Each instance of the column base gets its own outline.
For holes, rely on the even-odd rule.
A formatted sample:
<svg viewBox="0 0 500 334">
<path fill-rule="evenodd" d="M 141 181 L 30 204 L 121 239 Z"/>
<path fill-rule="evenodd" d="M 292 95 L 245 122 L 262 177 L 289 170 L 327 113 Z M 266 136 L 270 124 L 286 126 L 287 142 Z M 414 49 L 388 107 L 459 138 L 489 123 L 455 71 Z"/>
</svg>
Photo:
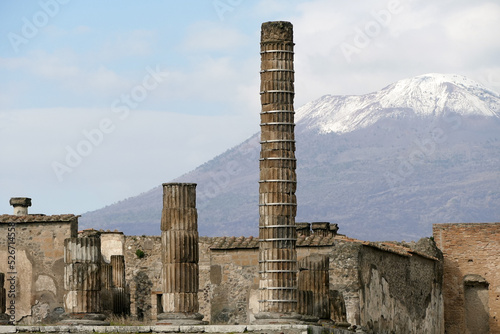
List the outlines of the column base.
<svg viewBox="0 0 500 334">
<path fill-rule="evenodd" d="M 94 326 L 109 326 L 110 324 L 109 322 L 105 321 L 106 317 L 104 314 L 96 313 L 69 313 L 62 316 L 65 319 L 60 321 L 58 324 L 61 325 L 73 325 Z"/>
<path fill-rule="evenodd" d="M 205 325 L 209 323 L 206 321 L 202 321 L 204 316 L 198 313 L 162 313 L 157 316 L 157 320 L 156 325 Z"/>
<path fill-rule="evenodd" d="M 9 324 L 10 316 L 8 314 L 2 313 L 4 314 L 0 314 L 0 325 L 7 325 Z"/>
<path fill-rule="evenodd" d="M 290 313 L 266 312 L 260 312 L 254 315 L 256 319 L 254 323 L 257 324 L 301 324 L 303 323 L 302 319 L 302 315 L 294 312 Z"/>
</svg>

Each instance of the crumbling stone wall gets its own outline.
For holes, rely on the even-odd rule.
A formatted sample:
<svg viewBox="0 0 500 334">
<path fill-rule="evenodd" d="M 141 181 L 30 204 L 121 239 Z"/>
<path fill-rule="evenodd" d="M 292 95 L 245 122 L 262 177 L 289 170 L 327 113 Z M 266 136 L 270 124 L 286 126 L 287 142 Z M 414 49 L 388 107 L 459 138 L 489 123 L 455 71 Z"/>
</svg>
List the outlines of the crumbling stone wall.
<svg viewBox="0 0 500 334">
<path fill-rule="evenodd" d="M 210 282 L 204 287 L 211 289 L 211 298 L 210 318 L 212 324 L 247 324 L 254 320 L 253 314 L 258 313 L 258 292 L 259 284 L 258 265 L 259 253 L 258 248 L 252 248 L 248 249 L 212 250 L 210 270 Z"/>
<path fill-rule="evenodd" d="M 160 236 L 125 236 L 124 254 L 125 258 L 126 281 L 129 286 L 130 296 L 130 312 L 131 316 L 137 318 L 143 317 L 145 322 L 155 323 L 157 318 L 158 305 L 158 295 L 161 294 L 161 249 Z M 204 314 L 204 321 L 210 321 L 210 316 L 211 286 L 206 283 L 210 281 L 210 257 L 208 249 L 212 238 L 200 237 L 199 244 L 199 280 L 200 284 L 199 299 L 200 309 L 199 313 Z M 144 252 L 144 257 L 141 258 L 136 255 L 137 250 Z"/>
<path fill-rule="evenodd" d="M 126 236 L 124 248 L 125 262 L 125 277 L 129 288 L 130 298 L 130 312 L 131 316 L 146 323 L 156 319 L 156 308 L 152 307 L 156 305 L 156 300 L 151 300 L 161 291 L 160 282 L 161 273 L 160 240 L 160 236 Z M 136 254 L 138 249 L 145 254 L 141 257 Z"/>
<path fill-rule="evenodd" d="M 438 251 L 429 239 L 417 244 L 384 246 L 340 236 L 321 237 L 298 237 L 297 255 L 299 260 L 314 254 L 327 255 L 330 259 L 329 270 L 330 292 L 334 299 L 345 303 L 329 311 L 337 318 L 355 325 L 366 327 L 368 331 L 384 333 L 409 333 L 413 330 L 424 333 L 441 333 L 442 319 L 441 271 Z M 199 244 L 200 289 L 199 294 L 200 312 L 211 324 L 246 324 L 252 322 L 258 310 L 259 287 L 258 264 L 258 242 L 251 238 L 216 238 L 200 237 Z M 161 293 L 159 285 L 161 272 L 160 249 L 160 237 L 140 236 L 127 236 L 125 246 L 126 276 L 131 288 L 131 313 L 143 312 L 145 321 L 155 320 L 157 309 L 157 293 Z M 141 260 L 135 253 L 138 248 L 146 254 Z M 137 282 L 138 278 L 145 284 L 141 285 Z"/>
<path fill-rule="evenodd" d="M 489 314 L 485 316 L 489 318 L 489 333 L 500 333 L 500 223 L 461 223 L 457 224 L 433 224 L 433 235 L 438 248 L 443 252 L 444 260 L 444 286 L 443 291 L 445 303 L 444 308 L 446 333 L 484 333 L 488 328 L 479 327 L 467 319 L 477 319 L 482 314 L 470 315 L 470 311 L 479 311 L 479 305 L 468 308 L 468 298 L 469 292 L 474 292 L 474 287 L 482 287 L 482 294 L 487 292 L 488 298 L 477 298 L 483 311 L 489 309 Z M 476 277 L 473 281 L 470 277 Z M 473 290 L 468 291 L 467 287 Z"/>
<path fill-rule="evenodd" d="M 259 311 L 259 277 L 258 273 L 259 253 L 257 239 L 241 238 L 228 238 L 223 242 L 216 240 L 225 238 L 213 238 L 210 253 L 210 270 L 209 275 L 210 279 L 202 289 L 209 292 L 210 319 L 212 324 L 247 324 L 255 321 L 255 316 Z M 298 261 L 313 254 L 320 254 L 329 255 L 332 250 L 332 238 L 324 238 L 329 241 L 323 245 L 307 243 L 303 238 L 298 241 L 297 254 Z"/>
<path fill-rule="evenodd" d="M 407 334 L 416 333 L 439 334 L 444 332 L 443 308 L 441 270 L 441 262 L 433 259 L 415 254 L 402 255 L 395 253 L 390 253 L 378 248 L 363 246 L 359 252 L 360 304 L 360 323 L 368 329 L 370 333 L 390 333 Z"/>
<path fill-rule="evenodd" d="M 359 274 L 359 266 L 358 255 L 362 247 L 361 243 L 353 242 L 349 242 L 338 240 L 335 245 L 335 249 L 329 253 L 330 257 L 330 291 L 337 291 L 343 297 L 347 315 L 347 322 L 354 325 L 360 325 L 359 294 L 361 288 Z"/>
<path fill-rule="evenodd" d="M 77 236 L 77 216 L 71 215 L 58 215 L 54 216 L 34 215 L 19 216 L 7 215 L 0 215 L 0 272 L 7 273 L 11 271 L 8 267 L 8 248 L 7 241 L 9 222 L 15 222 L 15 262 L 17 274 L 15 286 L 16 302 L 15 306 L 16 320 L 22 324 L 41 323 L 48 323 L 58 320 L 57 315 L 61 313 L 65 291 L 63 282 L 64 272 L 64 239 Z M 6 275 L 6 281 L 10 278 Z"/>
</svg>

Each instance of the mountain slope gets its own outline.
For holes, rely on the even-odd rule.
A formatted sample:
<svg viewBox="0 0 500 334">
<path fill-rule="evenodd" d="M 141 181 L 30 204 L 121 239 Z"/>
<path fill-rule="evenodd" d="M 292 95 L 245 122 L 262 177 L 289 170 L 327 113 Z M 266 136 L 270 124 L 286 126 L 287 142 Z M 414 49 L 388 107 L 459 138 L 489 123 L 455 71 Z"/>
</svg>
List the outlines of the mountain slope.
<svg viewBox="0 0 500 334">
<path fill-rule="evenodd" d="M 461 75 L 429 74 L 399 81 L 377 92 L 359 96 L 325 96 L 304 106 L 297 111 L 296 118 L 298 201 L 297 221 L 329 221 L 339 223 L 342 233 L 365 240 L 400 239 L 412 240 L 431 235 L 431 223 L 498 221 L 500 217 L 500 96 Z M 197 191 L 200 235 L 258 235 L 258 183 L 259 133 L 241 144 L 173 181 L 198 183 Z M 161 186 L 148 192 L 97 211 L 84 214 L 81 219 L 82 225 L 122 230 L 127 234 L 158 234 L 161 209 Z"/>
</svg>

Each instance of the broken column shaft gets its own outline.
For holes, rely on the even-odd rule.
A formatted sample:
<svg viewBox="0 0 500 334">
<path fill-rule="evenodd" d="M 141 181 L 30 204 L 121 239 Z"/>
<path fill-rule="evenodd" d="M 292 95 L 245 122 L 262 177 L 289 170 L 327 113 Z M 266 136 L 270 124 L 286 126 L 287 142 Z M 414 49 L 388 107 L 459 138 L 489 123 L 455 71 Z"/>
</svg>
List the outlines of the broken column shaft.
<svg viewBox="0 0 500 334">
<path fill-rule="evenodd" d="M 298 286 L 299 288 L 299 300 L 298 307 L 300 313 L 318 319 L 330 319 L 329 298 L 329 259 L 328 255 L 314 254 L 300 260 L 298 264 L 299 268 Z"/>
<path fill-rule="evenodd" d="M 163 187 L 163 206 L 161 224 L 162 278 L 162 301 L 163 313 L 158 315 L 158 324 L 202 324 L 202 315 L 198 313 L 199 309 L 198 297 L 199 281 L 199 272 L 198 263 L 199 259 L 196 200 L 196 184 L 190 183 L 165 183 Z"/>
<path fill-rule="evenodd" d="M 61 322 L 65 324 L 84 325 L 109 325 L 104 321 L 105 317 L 101 312 L 100 294 L 101 292 L 101 247 L 100 238 L 98 234 L 87 237 L 76 238 L 78 237 L 65 239 L 64 258 L 65 263 L 64 282 L 66 292 L 65 299 L 65 310 L 68 318 Z"/>
<path fill-rule="evenodd" d="M 101 304 L 101 310 L 104 312 L 113 312 L 113 306 L 112 283 L 112 268 L 110 264 L 103 262 L 101 264 L 101 292 L 100 296 Z"/>
<path fill-rule="evenodd" d="M 256 319 L 282 319 L 288 322 L 299 317 L 296 313 L 297 307 L 297 269 L 295 216 L 296 212 L 296 169 L 294 126 L 294 105 L 293 26 L 288 22 L 268 22 L 262 24 L 261 37 L 261 138 L 259 196 L 259 259 L 260 289 L 259 312 Z"/>
<path fill-rule="evenodd" d="M 111 255 L 110 259 L 112 270 L 112 284 L 113 306 L 113 313 L 118 315 L 122 315 L 128 313 L 128 300 L 126 292 L 125 277 L 125 261 L 123 255 Z"/>
</svg>

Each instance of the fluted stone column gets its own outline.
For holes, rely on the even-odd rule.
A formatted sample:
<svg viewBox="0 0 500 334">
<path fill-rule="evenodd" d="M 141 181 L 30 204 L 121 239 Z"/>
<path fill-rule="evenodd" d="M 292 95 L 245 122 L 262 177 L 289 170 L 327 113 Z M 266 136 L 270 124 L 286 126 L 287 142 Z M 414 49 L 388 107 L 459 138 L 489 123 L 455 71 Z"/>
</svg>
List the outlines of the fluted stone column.
<svg viewBox="0 0 500 334">
<path fill-rule="evenodd" d="M 113 304 L 112 281 L 112 266 L 104 261 L 101 264 L 101 294 L 100 292 L 101 308 L 102 312 L 106 312 L 106 314 L 113 311 Z"/>
<path fill-rule="evenodd" d="M 301 317 L 297 313 L 297 277 L 296 232 L 295 220 L 296 210 L 296 170 L 294 125 L 294 105 L 293 26 L 288 22 L 268 22 L 261 25 L 261 143 L 260 166 L 259 205 L 260 216 L 259 223 L 259 255 L 260 289 L 259 312 L 256 316 L 257 322 L 291 322 Z"/>
<path fill-rule="evenodd" d="M 299 310 L 302 314 L 310 317 L 310 320 L 326 319 L 330 319 L 329 300 L 329 258 L 327 255 L 313 254 L 313 255 L 306 257 L 299 261 L 299 275 L 298 279 L 299 295 Z"/>
<path fill-rule="evenodd" d="M 113 313 L 119 315 L 126 314 L 129 307 L 125 289 L 126 288 L 125 279 L 125 261 L 123 255 L 112 255 L 110 256 L 112 271 L 112 280 L 113 286 L 112 290 L 113 294 Z"/>
<path fill-rule="evenodd" d="M 163 313 L 158 315 L 158 324 L 203 324 L 202 315 L 198 313 L 199 309 L 198 299 L 199 279 L 198 260 L 199 262 L 196 198 L 196 184 L 190 183 L 165 183 L 163 187 L 163 206 L 161 222 L 162 277 L 162 301 Z"/>
<path fill-rule="evenodd" d="M 110 324 L 104 321 L 105 317 L 101 312 L 101 304 L 100 300 L 101 286 L 101 247 L 99 234 L 97 234 L 87 237 L 77 237 L 65 239 L 64 258 L 66 264 L 64 274 L 64 287 L 66 291 L 64 299 L 65 309 L 67 318 L 60 323 L 64 324 L 85 325 L 106 325 Z"/>
<path fill-rule="evenodd" d="M 0 273 L 0 325 L 4 325 L 8 324 L 9 318 L 9 316 L 5 313 L 6 311 L 6 290 L 4 287 L 5 280 L 5 276 L 4 273 Z"/>
</svg>

